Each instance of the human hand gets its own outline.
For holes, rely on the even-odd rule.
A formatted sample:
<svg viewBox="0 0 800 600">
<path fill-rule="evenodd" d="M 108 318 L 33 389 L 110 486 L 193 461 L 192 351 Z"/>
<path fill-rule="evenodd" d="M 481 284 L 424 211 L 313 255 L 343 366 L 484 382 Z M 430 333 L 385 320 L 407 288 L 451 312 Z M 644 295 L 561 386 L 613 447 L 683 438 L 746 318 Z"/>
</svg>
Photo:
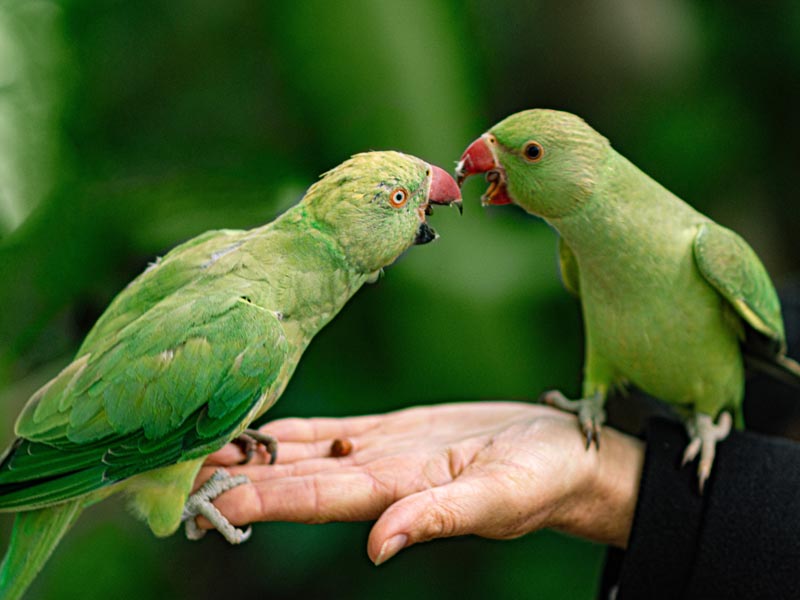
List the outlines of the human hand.
<svg viewBox="0 0 800 600">
<path fill-rule="evenodd" d="M 312 523 L 377 519 L 368 540 L 368 555 L 378 565 L 408 546 L 437 538 L 469 534 L 506 540 L 543 528 L 553 528 L 596 541 L 624 547 L 629 536 L 643 463 L 643 443 L 608 427 L 602 429 L 602 450 L 586 449 L 575 417 L 545 406 L 514 402 L 474 402 L 418 407 L 388 414 L 343 418 L 285 419 L 267 424 L 260 430 L 279 439 L 278 463 L 269 467 L 260 453 L 248 465 L 236 466 L 244 454 L 232 443 L 209 457 L 196 482 L 197 487 L 221 465 L 234 474 L 245 473 L 252 482 L 232 489 L 213 502 L 234 525 L 243 525 L 255 521 L 286 521 Z M 348 456 L 331 457 L 331 445 L 337 439 L 353 444 Z M 211 528 L 210 523 L 198 517 L 200 527 Z"/>
</svg>

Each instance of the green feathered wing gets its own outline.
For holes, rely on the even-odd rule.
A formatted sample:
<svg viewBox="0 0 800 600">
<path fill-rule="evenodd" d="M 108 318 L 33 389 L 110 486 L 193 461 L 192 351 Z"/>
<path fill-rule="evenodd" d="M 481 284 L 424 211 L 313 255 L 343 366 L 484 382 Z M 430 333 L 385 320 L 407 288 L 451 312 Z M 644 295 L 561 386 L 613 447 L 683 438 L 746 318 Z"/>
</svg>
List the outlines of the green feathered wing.
<svg viewBox="0 0 800 600">
<path fill-rule="evenodd" d="M 562 237 L 558 236 L 558 250 L 559 266 L 561 275 L 562 283 L 565 289 L 574 296 L 580 298 L 580 278 L 577 260 L 574 254 Z"/>
<path fill-rule="evenodd" d="M 237 432 L 275 382 L 288 355 L 288 344 L 277 316 L 252 302 L 246 293 L 251 283 L 243 280 L 238 286 L 227 280 L 209 289 L 207 282 L 190 286 L 160 301 L 112 335 L 99 338 L 64 371 L 30 399 L 16 425 L 18 439 L 0 466 L 0 510 L 16 510 L 42 507 L 87 494 L 140 473 L 206 454 L 222 446 Z"/>
<path fill-rule="evenodd" d="M 749 245 L 736 233 L 712 222 L 707 222 L 700 226 L 693 248 L 695 261 L 701 274 L 729 304 L 745 325 L 743 344 L 743 353 L 749 367 L 766 372 L 796 387 L 800 387 L 800 365 L 785 356 L 786 346 L 784 329 L 779 300 L 773 285 L 763 265 Z"/>
<path fill-rule="evenodd" d="M 242 245 L 248 232 L 240 230 L 212 230 L 201 234 L 177 246 L 164 256 L 153 263 L 143 272 L 128 284 L 124 290 L 114 298 L 87 335 L 76 355 L 81 356 L 91 351 L 107 339 L 154 307 L 158 303 L 207 274 L 208 257 L 216 254 L 223 257 L 226 249 Z"/>
</svg>

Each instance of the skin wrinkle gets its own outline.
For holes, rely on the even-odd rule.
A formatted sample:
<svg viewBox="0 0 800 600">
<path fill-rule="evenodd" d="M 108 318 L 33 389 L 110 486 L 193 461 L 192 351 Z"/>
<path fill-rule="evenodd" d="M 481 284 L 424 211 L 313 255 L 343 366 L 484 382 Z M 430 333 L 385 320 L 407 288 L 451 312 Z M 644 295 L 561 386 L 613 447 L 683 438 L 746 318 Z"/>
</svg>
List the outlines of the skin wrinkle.
<svg viewBox="0 0 800 600">
<path fill-rule="evenodd" d="M 464 456 L 464 450 L 462 445 L 456 448 L 452 446 L 448 446 L 445 451 L 448 470 L 451 480 L 454 481 L 460 476 L 471 462 L 474 457 L 474 454 L 468 458 Z"/>
<path fill-rule="evenodd" d="M 548 505 L 551 509 L 546 511 L 541 507 L 534 512 L 530 512 L 527 500 L 519 497 L 504 478 L 508 478 L 518 484 L 523 490 L 526 479 L 536 479 L 533 473 L 529 473 L 525 468 L 513 461 L 505 460 L 493 461 L 490 476 L 498 485 L 509 489 L 510 502 L 517 507 L 513 510 L 518 516 L 518 520 L 505 526 L 505 531 L 491 536 L 496 539 L 508 539 L 521 536 L 529 530 L 531 523 L 542 523 L 547 519 L 541 515 L 548 515 L 552 513 L 552 504 Z M 494 466 L 506 466 L 510 467 L 507 471 L 499 472 Z M 546 481 L 539 485 L 548 485 Z M 515 478 L 515 473 L 520 473 Z M 534 488 L 538 486 L 534 484 Z"/>
<path fill-rule="evenodd" d="M 312 523 L 317 523 L 325 520 L 325 513 L 322 512 L 322 508 L 323 504 L 320 483 L 320 479 L 319 475 L 312 476 L 311 482 L 313 489 L 313 500 L 314 498 L 313 507 L 314 505 L 313 514 L 318 516 L 318 518 L 313 518 L 309 521 Z"/>
<path fill-rule="evenodd" d="M 384 498 L 397 498 L 397 487 L 396 482 L 393 484 L 388 484 L 381 479 L 377 474 L 371 470 L 367 470 L 366 474 L 370 480 L 371 486 L 377 497 Z"/>
<path fill-rule="evenodd" d="M 400 482 L 393 478 L 391 485 L 391 495 L 386 496 L 386 501 L 383 508 L 390 506 L 392 502 L 394 502 L 396 498 L 401 498 Z"/>
<path fill-rule="evenodd" d="M 430 512 L 426 524 L 428 525 L 422 538 L 426 540 L 433 538 L 444 537 L 451 537 L 457 529 L 456 524 L 458 520 L 450 503 L 443 503 L 439 501 L 439 497 L 441 488 L 433 488 L 425 491 L 425 493 L 431 501 L 430 504 L 436 508 Z"/>
<path fill-rule="evenodd" d="M 252 481 L 246 486 L 253 489 L 257 496 L 259 505 L 259 509 L 262 513 L 266 512 L 266 501 L 267 497 L 266 495 L 258 494 L 256 491 L 256 485 Z M 242 525 L 245 523 L 238 523 L 234 523 L 238 525 Z"/>
<path fill-rule="evenodd" d="M 536 463 L 546 464 L 547 456 L 547 449 L 551 442 L 546 439 L 540 439 L 543 427 L 540 421 L 536 420 L 532 422 L 527 421 L 510 427 L 508 431 L 516 431 L 523 432 L 539 442 L 528 447 L 515 449 L 532 457 Z M 529 530 L 531 523 L 546 523 L 565 503 L 563 495 L 559 495 L 559 502 L 541 506 L 531 514 L 526 514 L 522 507 L 515 511 L 524 518 L 514 526 L 510 524 L 507 529 L 516 537 Z M 491 462 L 492 466 L 509 467 L 501 474 L 514 481 L 521 487 L 526 487 L 525 483 L 529 480 L 534 480 L 534 489 L 541 485 L 553 486 L 552 482 L 540 479 L 537 475 L 537 471 L 529 469 L 519 462 L 508 459 L 496 459 Z M 492 443 L 497 445 L 504 443 L 492 438 Z M 499 474 L 493 469 L 492 476 L 497 478 Z M 580 460 L 569 462 L 572 464 L 580 464 Z M 563 478 L 567 480 L 572 480 L 572 475 Z M 498 451 L 503 452 L 502 446 Z"/>
<path fill-rule="evenodd" d="M 310 424 L 312 432 L 312 439 L 319 439 L 319 425 L 316 421 L 312 421 Z"/>
<path fill-rule="evenodd" d="M 456 452 L 452 446 L 448 446 L 444 451 L 445 459 L 450 480 L 453 481 L 458 478 L 463 471 L 463 461 L 459 461 Z"/>
</svg>

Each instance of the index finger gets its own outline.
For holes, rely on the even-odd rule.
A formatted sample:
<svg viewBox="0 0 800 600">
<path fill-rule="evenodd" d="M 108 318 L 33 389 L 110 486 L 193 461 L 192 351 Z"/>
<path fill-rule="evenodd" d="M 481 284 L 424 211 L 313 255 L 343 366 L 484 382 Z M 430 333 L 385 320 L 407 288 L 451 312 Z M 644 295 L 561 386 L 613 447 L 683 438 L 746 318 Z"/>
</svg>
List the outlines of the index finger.
<svg viewBox="0 0 800 600">
<path fill-rule="evenodd" d="M 370 474 L 359 468 L 352 468 L 331 473 L 323 472 L 310 475 L 270 479 L 246 483 L 225 493 L 214 500 L 214 504 L 233 525 L 243 525 L 258 521 L 280 521 L 310 523 L 322 523 L 334 521 L 358 521 L 374 519 L 397 498 L 391 486 L 380 485 Z M 209 529 L 214 526 L 200 515 L 196 521 L 201 528 Z"/>
<path fill-rule="evenodd" d="M 288 418 L 276 420 L 266 424 L 260 428 L 261 432 L 269 434 L 277 438 L 279 442 L 313 442 L 329 440 L 339 437 L 358 436 L 376 427 L 384 417 L 377 415 L 336 418 L 325 417 L 305 418 Z"/>
</svg>

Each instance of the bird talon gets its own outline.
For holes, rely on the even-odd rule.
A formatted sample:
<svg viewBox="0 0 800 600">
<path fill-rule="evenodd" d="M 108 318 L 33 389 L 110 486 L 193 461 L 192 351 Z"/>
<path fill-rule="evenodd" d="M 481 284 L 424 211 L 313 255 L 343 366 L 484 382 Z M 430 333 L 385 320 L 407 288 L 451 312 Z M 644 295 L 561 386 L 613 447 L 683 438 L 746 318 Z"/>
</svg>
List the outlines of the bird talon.
<svg viewBox="0 0 800 600">
<path fill-rule="evenodd" d="M 698 468 L 698 476 L 699 490 L 702 495 L 704 487 L 710 475 L 712 464 L 711 462 L 707 462 L 701 459 L 700 464 Z"/>
<path fill-rule="evenodd" d="M 720 416 L 717 423 L 712 427 L 713 434 L 716 440 L 720 441 L 725 439 L 729 435 L 732 425 L 732 418 L 729 412 L 723 412 Z"/>
<path fill-rule="evenodd" d="M 260 445 L 265 449 L 270 458 L 268 464 L 273 465 L 277 458 L 277 454 L 278 440 L 273 436 L 262 433 L 258 430 L 246 429 L 236 438 L 232 441 L 244 452 L 245 456 L 238 464 L 242 465 L 250 462 L 258 449 Z"/>
<path fill-rule="evenodd" d="M 699 437 L 694 437 L 687 446 L 684 453 L 681 465 L 682 467 L 695 459 L 699 452 L 701 448 L 701 441 Z"/>
<path fill-rule="evenodd" d="M 697 412 L 685 425 L 691 439 L 684 452 L 682 466 L 694 460 L 699 454 L 700 458 L 697 471 L 700 495 L 702 494 L 706 483 L 710 476 L 714 461 L 717 443 L 725 439 L 731 431 L 732 419 L 729 413 L 725 412 L 720 415 L 716 424 L 710 415 Z"/>
<path fill-rule="evenodd" d="M 222 513 L 213 505 L 212 501 L 228 490 L 250 482 L 249 478 L 244 475 L 231 476 L 225 469 L 220 468 L 215 471 L 211 478 L 207 481 L 193 494 L 188 498 L 183 511 L 182 519 L 185 523 L 185 536 L 191 540 L 200 540 L 206 533 L 197 525 L 195 517 L 201 515 L 208 519 L 230 544 L 238 544 L 247 540 L 251 534 L 251 528 L 245 531 L 234 527 Z"/>
<path fill-rule="evenodd" d="M 188 539 L 194 541 L 200 540 L 206 535 L 207 531 L 203 529 L 198 526 L 196 521 L 193 516 L 192 518 L 187 518 L 185 522 L 185 534 Z"/>
<path fill-rule="evenodd" d="M 571 410 L 568 407 L 571 401 L 566 398 L 559 390 L 549 390 L 541 393 L 537 401 L 540 403 L 565 410 Z"/>
<path fill-rule="evenodd" d="M 586 439 L 586 451 L 592 446 L 593 442 L 599 451 L 600 444 L 599 440 L 602 425 L 605 421 L 605 412 L 603 408 L 605 398 L 601 393 L 597 393 L 590 397 L 573 400 L 568 399 L 559 390 L 550 390 L 543 393 L 538 397 L 540 402 L 577 415 L 582 430 Z"/>
<path fill-rule="evenodd" d="M 593 443 L 599 451 L 599 445 L 601 426 L 594 418 L 589 418 L 581 421 L 581 428 L 586 439 L 586 443 L 585 445 L 587 452 L 591 447 Z"/>
<path fill-rule="evenodd" d="M 248 525 L 248 526 L 245 530 L 237 529 L 239 528 L 233 530 L 238 533 L 238 537 L 237 535 L 238 541 L 234 543 L 242 543 L 250 539 L 253 530 L 252 525 Z"/>
</svg>

